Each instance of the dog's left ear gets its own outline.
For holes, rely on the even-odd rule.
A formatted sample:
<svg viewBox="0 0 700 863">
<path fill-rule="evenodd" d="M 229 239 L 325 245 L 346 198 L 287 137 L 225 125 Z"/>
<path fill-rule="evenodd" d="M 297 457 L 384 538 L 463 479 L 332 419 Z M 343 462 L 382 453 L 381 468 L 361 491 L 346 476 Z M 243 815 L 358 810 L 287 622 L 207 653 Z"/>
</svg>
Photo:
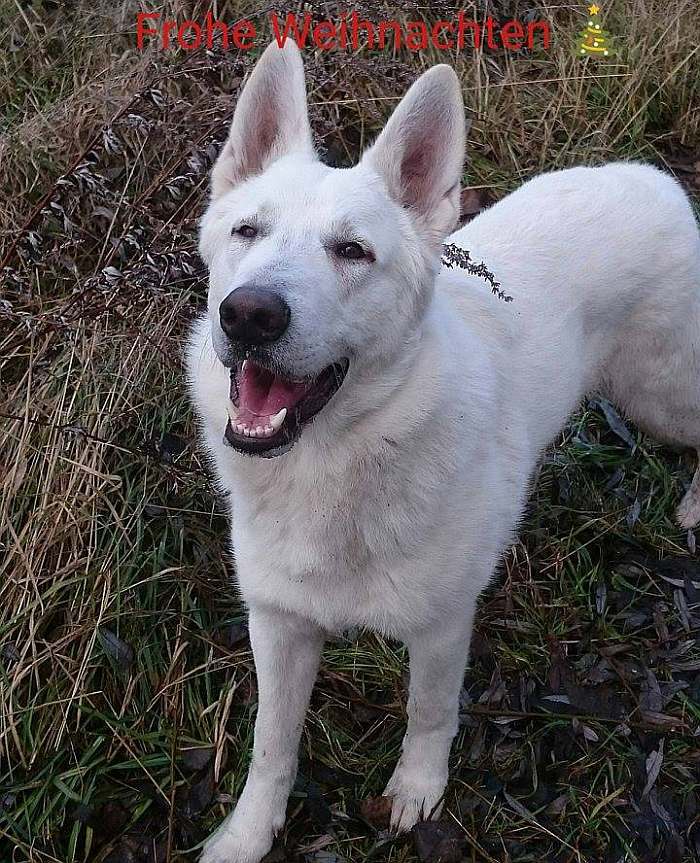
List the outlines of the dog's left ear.
<svg viewBox="0 0 700 863">
<path fill-rule="evenodd" d="M 274 41 L 269 45 L 258 61 L 238 100 L 228 138 L 212 171 L 212 199 L 217 198 L 251 176 L 262 172 L 275 160 L 286 154 L 294 152 L 313 152 L 311 130 L 309 125 L 303 63 L 297 45 L 290 38 L 281 49 Z"/>
<path fill-rule="evenodd" d="M 382 176 L 393 199 L 413 212 L 432 237 L 439 242 L 455 227 L 459 216 L 460 183 L 465 147 L 465 116 L 460 85 L 453 68 L 443 64 L 431 68 L 413 84 L 394 112 L 377 140 L 362 159 Z"/>
</svg>

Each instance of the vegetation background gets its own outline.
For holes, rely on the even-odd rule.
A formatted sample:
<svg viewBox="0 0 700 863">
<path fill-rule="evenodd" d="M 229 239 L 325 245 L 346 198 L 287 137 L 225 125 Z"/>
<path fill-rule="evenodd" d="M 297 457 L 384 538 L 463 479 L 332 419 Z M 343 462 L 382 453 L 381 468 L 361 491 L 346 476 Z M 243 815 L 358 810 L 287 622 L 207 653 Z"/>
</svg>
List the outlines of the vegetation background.
<svg viewBox="0 0 700 863">
<path fill-rule="evenodd" d="M 0 7 L 0 271 L 3 277 L 0 304 L 0 860 L 51 863 L 195 860 L 194 848 L 235 800 L 245 776 L 257 696 L 243 610 L 230 585 L 223 504 L 196 444 L 182 376 L 181 351 L 188 323 L 204 302 L 207 281 L 196 252 L 197 221 L 206 200 L 208 170 L 226 132 L 236 95 L 258 52 L 135 50 L 136 2 L 7 0 Z M 589 400 L 544 460 L 521 539 L 507 555 L 501 575 L 483 600 L 462 700 L 462 719 L 445 813 L 439 826 L 423 825 L 406 838 L 389 836 L 380 794 L 398 754 L 404 725 L 405 659 L 401 647 L 363 633 L 328 645 L 304 735 L 299 776 L 290 804 L 288 824 L 269 860 L 335 861 L 692 861 L 700 854 L 700 570 L 694 534 L 679 532 L 672 515 L 693 467 L 684 455 L 661 448 L 627 426 L 607 403 Z M 700 6 L 696 0 L 607 0 L 600 15 L 617 51 L 610 60 L 580 59 L 575 51 L 587 6 L 563 2 L 483 0 L 463 5 L 466 15 L 549 19 L 554 39 L 549 52 L 378 53 L 305 52 L 314 129 L 327 160 L 347 165 L 372 138 L 415 75 L 438 60 L 453 63 L 461 78 L 470 125 L 463 208 L 466 219 L 540 171 L 620 158 L 646 160 L 674 173 L 696 199 L 700 191 Z M 452 18 L 458 7 L 443 2 L 398 8 L 382 3 L 351 4 L 366 17 Z M 251 16 L 264 31 L 268 6 L 231 1 L 213 4 L 215 14 L 231 22 Z M 167 18 L 202 18 L 206 4 L 174 2 L 148 4 Z M 277 10 L 312 8 L 319 19 L 335 15 L 336 3 L 290 4 Z"/>
</svg>

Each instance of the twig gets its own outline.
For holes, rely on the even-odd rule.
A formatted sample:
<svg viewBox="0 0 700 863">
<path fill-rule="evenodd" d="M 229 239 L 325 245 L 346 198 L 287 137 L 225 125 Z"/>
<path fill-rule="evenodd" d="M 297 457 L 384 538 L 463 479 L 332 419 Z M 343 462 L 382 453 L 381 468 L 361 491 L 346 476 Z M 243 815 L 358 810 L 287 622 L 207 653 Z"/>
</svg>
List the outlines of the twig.
<svg viewBox="0 0 700 863">
<path fill-rule="evenodd" d="M 491 290 L 494 295 L 506 302 L 512 302 L 513 297 L 506 294 L 501 288 L 500 282 L 496 281 L 495 277 L 491 271 L 487 268 L 483 261 L 476 265 L 472 260 L 468 251 L 454 244 L 445 244 L 443 248 L 442 263 L 448 268 L 458 267 L 465 270 L 470 274 L 483 279 L 491 286 Z"/>
</svg>

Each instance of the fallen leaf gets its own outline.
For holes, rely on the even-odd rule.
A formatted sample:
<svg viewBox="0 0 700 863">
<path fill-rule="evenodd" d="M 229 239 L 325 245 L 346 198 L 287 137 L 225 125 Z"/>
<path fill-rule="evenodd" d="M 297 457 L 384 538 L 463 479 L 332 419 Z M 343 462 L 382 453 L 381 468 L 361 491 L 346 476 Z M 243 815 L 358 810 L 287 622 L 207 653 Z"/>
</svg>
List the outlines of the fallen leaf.
<svg viewBox="0 0 700 863">
<path fill-rule="evenodd" d="M 573 670 L 566 658 L 563 646 L 557 641 L 550 643 L 550 666 L 548 676 L 549 685 L 553 692 L 562 692 L 568 683 L 572 683 L 575 679 L 575 675 Z"/>
<path fill-rule="evenodd" d="M 572 706 L 581 712 L 608 718 L 622 718 L 626 713 L 624 704 L 619 695 L 611 685 L 605 684 L 598 686 L 581 686 L 577 684 L 567 684 L 566 690 Z"/>
<path fill-rule="evenodd" d="M 526 820 L 531 822 L 536 823 L 535 815 L 521 803 L 513 797 L 504 789 L 503 791 L 503 795 L 506 802 L 516 813 Z"/>
<path fill-rule="evenodd" d="M 207 765 L 195 775 L 194 779 L 190 785 L 179 787 L 177 795 L 179 808 L 185 816 L 190 818 L 204 811 L 210 804 L 214 796 L 215 787 L 214 768 L 214 762 L 212 758 Z"/>
<path fill-rule="evenodd" d="M 323 834 L 315 839 L 309 844 L 300 849 L 300 853 L 307 854 L 312 854 L 326 848 L 337 841 L 337 837 L 331 834 Z"/>
<path fill-rule="evenodd" d="M 586 675 L 585 682 L 595 685 L 614 679 L 616 675 L 612 669 L 608 660 L 603 656 L 590 669 Z"/>
<path fill-rule="evenodd" d="M 323 829 L 328 827 L 331 823 L 333 819 L 332 813 L 322 793 L 320 786 L 314 782 L 308 782 L 306 786 L 306 799 L 304 802 L 304 808 L 307 815 L 315 827 Z"/>
<path fill-rule="evenodd" d="M 582 723 L 580 725 L 580 731 L 585 740 L 589 742 L 595 743 L 599 741 L 599 735 L 589 726 Z"/>
<path fill-rule="evenodd" d="M 138 846 L 136 842 L 132 840 L 122 840 L 105 859 L 105 863 L 139 863 L 139 857 L 137 857 L 138 850 Z"/>
<path fill-rule="evenodd" d="M 104 626 L 98 628 L 98 637 L 105 652 L 114 659 L 123 670 L 128 670 L 133 663 L 135 656 L 133 648 L 111 630 Z"/>
<path fill-rule="evenodd" d="M 146 504 L 143 509 L 143 513 L 146 518 L 153 519 L 161 517 L 167 516 L 167 512 L 166 508 L 160 505 L 154 504 Z"/>
<path fill-rule="evenodd" d="M 639 716 L 641 720 L 650 725 L 657 727 L 673 728 L 678 727 L 682 727 L 684 723 L 681 720 L 674 716 L 654 711 L 640 710 Z"/>
<path fill-rule="evenodd" d="M 568 802 L 569 796 L 568 794 L 561 794 L 549 803 L 545 810 L 546 814 L 555 817 L 564 814 Z"/>
<path fill-rule="evenodd" d="M 390 818 L 392 805 L 392 800 L 388 797 L 381 796 L 379 797 L 371 797 L 362 801 L 360 805 L 360 812 L 363 818 L 371 824 L 378 827 L 388 827 Z"/>
<path fill-rule="evenodd" d="M 607 587 L 604 580 L 601 579 L 598 583 L 596 587 L 595 601 L 597 614 L 602 617 L 606 608 L 607 600 Z"/>
<path fill-rule="evenodd" d="M 640 697 L 639 701 L 640 707 L 644 710 L 655 712 L 660 712 L 664 705 L 664 701 L 658 681 L 653 671 L 647 668 L 646 675 L 646 681 L 642 684 Z"/>
<path fill-rule="evenodd" d="M 625 473 L 623 469 L 619 467 L 617 467 L 611 476 L 606 482 L 604 486 L 604 491 L 610 491 L 618 487 L 624 479 Z"/>
<path fill-rule="evenodd" d="M 679 588 L 674 589 L 674 604 L 678 612 L 679 617 L 686 632 L 690 632 L 691 628 L 690 614 L 685 592 Z"/>
<path fill-rule="evenodd" d="M 165 863 L 168 849 L 167 834 L 158 838 L 134 834 L 124 837 L 105 860 L 104 863 Z"/>
<path fill-rule="evenodd" d="M 649 793 L 649 804 L 652 811 L 664 824 L 669 829 L 673 829 L 673 819 L 666 807 L 658 800 L 656 788 Z"/>
<path fill-rule="evenodd" d="M 16 645 L 12 642 L 5 642 L 0 650 L 0 654 L 2 658 L 8 665 L 19 661 L 21 657 Z"/>
<path fill-rule="evenodd" d="M 480 807 L 484 805 L 484 802 L 480 796 L 476 794 L 469 794 L 461 797 L 457 802 L 458 813 L 463 817 L 476 812 Z"/>
<path fill-rule="evenodd" d="M 599 407 L 604 415 L 610 430 L 633 450 L 636 448 L 636 442 L 626 425 L 610 402 L 605 399 L 601 398 L 600 399 L 592 400 L 591 404 Z"/>
<path fill-rule="evenodd" d="M 478 700 L 478 704 L 493 706 L 498 706 L 501 702 L 507 693 L 507 688 L 505 682 L 501 679 L 500 671 L 497 666 L 493 671 L 489 686 L 481 695 Z"/>
<path fill-rule="evenodd" d="M 214 753 L 214 748 L 210 746 L 203 747 L 189 747 L 181 750 L 181 754 L 183 763 L 186 768 L 191 771 L 196 771 L 204 769 L 210 761 Z"/>
<path fill-rule="evenodd" d="M 599 648 L 599 652 L 602 656 L 609 657 L 616 656 L 620 654 L 629 652 L 633 649 L 631 644 L 623 642 L 624 643 L 620 643 L 609 645 L 601 645 Z"/>
<path fill-rule="evenodd" d="M 486 724 L 481 722 L 472 736 L 472 740 L 469 751 L 468 756 L 470 763 L 474 764 L 478 763 L 485 749 L 486 737 Z"/>
<path fill-rule="evenodd" d="M 700 593 L 691 578 L 689 573 L 685 571 L 683 578 L 683 588 L 689 602 L 693 605 L 700 603 Z"/>
<path fill-rule="evenodd" d="M 660 686 L 662 697 L 662 708 L 666 706 L 675 696 L 678 692 L 689 688 L 689 683 L 685 681 L 673 681 L 664 683 Z"/>
<path fill-rule="evenodd" d="M 230 649 L 248 640 L 249 636 L 248 625 L 242 621 L 238 621 L 224 626 L 217 630 L 216 635 L 217 642 L 225 647 Z"/>
<path fill-rule="evenodd" d="M 121 833 L 128 823 L 131 816 L 129 811 L 120 801 L 108 801 L 93 814 L 89 822 L 95 833 L 96 838 L 104 842 L 112 840 Z"/>
<path fill-rule="evenodd" d="M 669 837 L 666 843 L 664 863 L 683 863 L 685 851 L 685 842 L 678 832 L 673 828 Z"/>
<path fill-rule="evenodd" d="M 484 208 L 484 204 L 480 190 L 473 188 L 467 187 L 462 189 L 460 196 L 460 219 L 462 222 L 467 221 L 479 214 Z"/>
<path fill-rule="evenodd" d="M 628 527 L 632 528 L 638 520 L 641 513 L 641 503 L 637 497 L 634 502 L 627 512 L 626 520 Z"/>
<path fill-rule="evenodd" d="M 642 795 L 643 799 L 647 797 L 657 780 L 663 763 L 664 755 L 664 739 L 662 738 L 659 744 L 658 750 L 651 751 L 646 760 L 646 766 L 647 780 Z"/>
<path fill-rule="evenodd" d="M 115 211 L 106 207 L 102 206 L 95 206 L 92 211 L 92 216 L 104 218 L 111 222 L 115 216 Z"/>
<path fill-rule="evenodd" d="M 625 788 L 618 788 L 605 797 L 596 804 L 592 810 L 590 816 L 589 816 L 591 820 L 606 806 L 614 802 L 623 792 Z"/>
<path fill-rule="evenodd" d="M 670 635 L 666 619 L 666 615 L 668 608 L 665 603 L 661 602 L 654 603 L 653 616 L 654 624 L 659 640 L 663 643 L 667 643 L 670 639 Z"/>
<path fill-rule="evenodd" d="M 166 463 L 172 463 L 185 451 L 188 445 L 186 440 L 176 435 L 169 433 L 165 433 L 161 438 L 157 447 L 161 460 Z"/>
<path fill-rule="evenodd" d="M 417 856 L 422 863 L 460 863 L 467 842 L 462 832 L 454 823 L 439 821 L 424 821 L 415 825 L 411 831 Z"/>
</svg>

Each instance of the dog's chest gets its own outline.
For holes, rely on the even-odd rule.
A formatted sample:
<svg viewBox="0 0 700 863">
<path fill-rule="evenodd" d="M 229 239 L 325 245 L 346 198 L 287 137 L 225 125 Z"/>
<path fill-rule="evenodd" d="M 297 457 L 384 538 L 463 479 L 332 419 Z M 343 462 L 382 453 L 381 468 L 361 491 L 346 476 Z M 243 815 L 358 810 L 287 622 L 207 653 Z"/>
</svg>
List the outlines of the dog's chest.
<svg viewBox="0 0 700 863">
<path fill-rule="evenodd" d="M 232 531 L 238 580 L 245 600 L 271 602 L 314 619 L 333 631 L 357 624 L 393 631 L 415 611 L 422 585 L 402 576 L 408 561 L 412 560 L 430 524 L 425 515 L 425 490 L 419 476 L 409 483 L 399 474 L 372 466 L 364 470 L 334 478 L 278 477 L 275 484 L 236 485 Z"/>
</svg>

